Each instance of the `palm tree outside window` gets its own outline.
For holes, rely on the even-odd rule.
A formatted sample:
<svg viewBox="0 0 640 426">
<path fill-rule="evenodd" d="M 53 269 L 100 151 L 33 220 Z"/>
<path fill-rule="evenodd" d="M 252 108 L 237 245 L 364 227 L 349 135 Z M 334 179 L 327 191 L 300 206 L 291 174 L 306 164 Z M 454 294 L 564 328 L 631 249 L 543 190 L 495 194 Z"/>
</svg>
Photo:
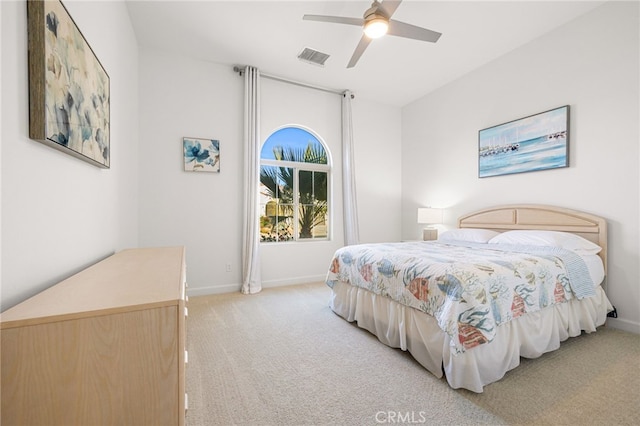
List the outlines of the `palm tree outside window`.
<svg viewBox="0 0 640 426">
<path fill-rule="evenodd" d="M 261 206 L 260 225 L 261 242 L 270 242 L 325 240 L 329 237 L 329 190 L 330 168 L 327 151 L 319 138 L 304 128 L 293 126 L 288 126 L 279 129 L 270 135 L 263 145 L 261 152 L 260 183 L 260 202 Z"/>
</svg>

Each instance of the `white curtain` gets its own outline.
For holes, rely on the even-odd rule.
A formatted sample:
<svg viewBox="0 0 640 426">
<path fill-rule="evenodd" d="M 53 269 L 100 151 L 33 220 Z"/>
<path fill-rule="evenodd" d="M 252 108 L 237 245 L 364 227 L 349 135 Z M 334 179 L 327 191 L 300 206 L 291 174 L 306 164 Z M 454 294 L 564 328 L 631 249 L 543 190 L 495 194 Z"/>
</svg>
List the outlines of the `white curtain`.
<svg viewBox="0 0 640 426">
<path fill-rule="evenodd" d="M 258 192 L 260 161 L 260 137 L 259 133 L 260 119 L 260 74 L 257 68 L 247 66 L 244 70 L 245 94 L 244 117 L 244 185 L 245 189 L 242 256 L 243 268 L 243 282 L 241 291 L 245 294 L 252 294 L 261 291 L 261 283 L 259 233 L 259 197 Z"/>
<path fill-rule="evenodd" d="M 353 148 L 353 134 L 351 102 L 353 94 L 348 90 L 343 93 L 342 104 L 342 134 L 343 180 L 343 199 L 344 221 L 344 241 L 345 245 L 351 245 L 358 244 L 359 240 L 357 205 Z"/>
</svg>

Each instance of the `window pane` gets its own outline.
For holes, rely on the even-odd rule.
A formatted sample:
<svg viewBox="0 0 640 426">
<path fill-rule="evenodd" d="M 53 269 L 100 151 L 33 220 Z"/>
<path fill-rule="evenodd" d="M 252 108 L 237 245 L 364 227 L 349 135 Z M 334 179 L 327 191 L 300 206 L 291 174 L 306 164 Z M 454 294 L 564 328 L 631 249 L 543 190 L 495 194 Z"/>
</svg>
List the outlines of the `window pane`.
<svg viewBox="0 0 640 426">
<path fill-rule="evenodd" d="M 330 171 L 328 152 L 320 139 L 310 132 L 300 127 L 286 127 L 278 130 L 270 135 L 264 143 L 261 151 L 260 202 L 261 207 L 260 228 L 262 241 L 274 242 L 304 239 L 328 238 L 328 179 Z"/>
<path fill-rule="evenodd" d="M 279 216 L 276 218 L 277 222 L 272 231 L 272 236 L 273 240 L 279 242 L 292 240 L 294 236 L 293 233 L 293 220 L 291 216 Z M 289 204 L 288 208 L 292 207 Z"/>
<path fill-rule="evenodd" d="M 260 173 L 260 189 L 261 195 L 274 199 L 278 199 L 282 203 L 293 203 L 293 169 L 291 168 L 268 166 L 261 166 Z"/>
<path fill-rule="evenodd" d="M 325 238 L 327 237 L 327 214 L 326 203 L 320 204 L 303 204 L 299 205 L 300 239 Z"/>
<path fill-rule="evenodd" d="M 313 199 L 313 171 L 308 171 L 303 170 L 299 172 L 299 203 L 312 203 Z"/>
<path fill-rule="evenodd" d="M 298 196 L 299 210 L 299 238 L 303 239 L 314 238 L 327 238 L 327 172 L 317 172 L 305 170 L 299 172 L 299 192 Z"/>
<path fill-rule="evenodd" d="M 293 239 L 293 206 L 289 204 L 285 205 L 271 201 L 262 206 L 261 205 L 260 230 L 261 242 L 270 242 L 289 241 Z"/>
<path fill-rule="evenodd" d="M 326 152 L 321 142 L 311 133 L 303 129 L 295 127 L 287 127 L 274 132 L 265 142 L 261 150 L 261 159 L 289 161 L 320 164 L 328 164 Z"/>
<path fill-rule="evenodd" d="M 299 173 L 299 202 L 311 204 L 318 201 L 327 201 L 327 172 L 300 170 Z"/>
<path fill-rule="evenodd" d="M 269 242 L 286 241 L 293 239 L 293 207 L 292 203 L 293 185 L 293 169 L 287 168 L 268 166 L 261 166 L 260 175 L 260 202 L 261 206 L 260 229 L 261 241 Z"/>
<path fill-rule="evenodd" d="M 327 198 L 327 172 L 314 172 L 314 199 L 318 201 L 324 201 L 326 204 Z"/>
</svg>

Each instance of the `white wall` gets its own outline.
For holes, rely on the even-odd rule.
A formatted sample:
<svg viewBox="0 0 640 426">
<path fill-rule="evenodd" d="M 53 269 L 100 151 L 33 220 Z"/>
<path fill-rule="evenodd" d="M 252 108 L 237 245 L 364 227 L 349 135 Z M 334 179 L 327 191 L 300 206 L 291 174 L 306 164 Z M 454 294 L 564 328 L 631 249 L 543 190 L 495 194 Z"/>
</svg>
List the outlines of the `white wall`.
<svg viewBox="0 0 640 426">
<path fill-rule="evenodd" d="M 546 35 L 496 60 L 402 109 L 402 233 L 404 238 L 418 238 L 421 227 L 416 223 L 416 208 L 428 205 L 445 208 L 445 227 L 454 227 L 456 218 L 462 214 L 493 205 L 517 203 L 535 203 L 556 205 L 581 210 L 605 217 L 609 226 L 609 256 L 608 295 L 621 316 L 609 323 L 614 326 L 640 332 L 639 170 L 639 41 L 638 2 L 610 2 Z M 477 160 L 478 130 L 566 104 L 571 105 L 570 168 L 479 179 Z"/>
<path fill-rule="evenodd" d="M 140 124 L 140 246 L 186 245 L 189 291 L 195 295 L 203 288 L 219 287 L 227 291 L 238 288 L 241 278 L 241 214 L 243 190 L 242 181 L 242 105 L 243 80 L 229 67 L 143 49 L 140 55 Z M 182 137 L 219 139 L 220 143 L 220 173 L 205 173 L 185 172 L 183 168 Z M 224 271 L 226 263 L 231 264 L 231 272 Z"/>
<path fill-rule="evenodd" d="M 242 180 L 243 97 L 244 82 L 229 66 L 205 62 L 154 50 L 142 49 L 140 57 L 140 119 L 141 125 L 139 173 L 140 177 L 140 245 L 186 245 L 189 289 L 191 295 L 238 291 L 241 285 L 241 239 L 242 198 L 245 192 Z M 262 279 L 265 287 L 324 279 L 331 254 L 343 243 L 342 222 L 340 128 L 340 96 L 262 78 L 262 139 L 266 139 L 272 131 L 285 124 L 299 124 L 309 127 L 322 136 L 331 151 L 335 173 L 333 177 L 333 240 L 324 242 L 282 243 L 262 246 Z M 358 100 L 357 93 L 353 105 L 358 201 L 364 206 L 360 211 L 362 241 L 400 240 L 400 148 L 400 109 Z M 221 174 L 188 173 L 183 171 L 181 144 L 184 136 L 220 139 Z M 384 190 L 377 194 L 370 186 L 378 182 Z M 384 170 L 374 176 L 368 175 L 371 170 Z M 378 205 L 373 214 L 368 207 Z M 226 273 L 226 264 L 231 264 L 231 271 Z"/>
<path fill-rule="evenodd" d="M 111 88 L 111 169 L 104 170 L 62 153 L 28 138 L 28 99 L 26 2 L 1 2 L 2 120 L 1 160 L 2 204 L 1 310 L 5 309 L 118 250 L 137 245 L 137 209 L 138 69 L 137 44 L 124 2 L 65 2 L 66 7 L 110 76 Z"/>
<path fill-rule="evenodd" d="M 265 140 L 275 131 L 284 126 L 291 125 L 298 125 L 311 130 L 323 140 L 327 148 L 332 168 L 329 195 L 330 220 L 329 224 L 330 238 L 326 241 L 310 241 L 267 243 L 261 244 L 262 286 L 266 287 L 323 280 L 326 275 L 331 257 L 336 249 L 344 245 L 342 211 L 343 213 L 342 186 L 341 119 L 341 98 L 338 94 L 312 89 L 266 78 L 261 80 L 261 140 Z"/>
<path fill-rule="evenodd" d="M 356 93 L 356 98 L 353 102 L 353 122 L 355 143 L 354 156 L 356 163 L 357 190 L 360 242 L 365 243 L 388 242 L 401 241 L 401 152 L 401 109 L 359 99 Z"/>
</svg>

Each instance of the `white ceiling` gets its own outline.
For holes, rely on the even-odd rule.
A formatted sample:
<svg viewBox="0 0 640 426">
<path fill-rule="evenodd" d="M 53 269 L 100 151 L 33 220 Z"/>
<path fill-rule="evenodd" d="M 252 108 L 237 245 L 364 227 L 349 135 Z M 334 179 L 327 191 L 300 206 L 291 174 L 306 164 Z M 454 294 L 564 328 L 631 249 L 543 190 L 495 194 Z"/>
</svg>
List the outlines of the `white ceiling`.
<svg viewBox="0 0 640 426">
<path fill-rule="evenodd" d="M 126 0 L 135 32 L 140 46 L 160 49 L 215 63 L 232 65 L 252 65 L 258 67 L 262 72 L 333 89 L 350 89 L 359 97 L 394 106 L 403 106 L 598 6 L 605 1 L 438 1 L 404 0 L 392 18 L 443 33 L 437 44 L 388 36 L 373 41 L 354 69 L 346 69 L 347 64 L 362 34 L 360 27 L 302 20 L 303 14 L 313 14 L 358 17 L 371 5 L 371 1 L 266 1 L 136 1 Z M 296 58 L 305 46 L 332 55 L 323 67 L 302 62 Z"/>
</svg>

